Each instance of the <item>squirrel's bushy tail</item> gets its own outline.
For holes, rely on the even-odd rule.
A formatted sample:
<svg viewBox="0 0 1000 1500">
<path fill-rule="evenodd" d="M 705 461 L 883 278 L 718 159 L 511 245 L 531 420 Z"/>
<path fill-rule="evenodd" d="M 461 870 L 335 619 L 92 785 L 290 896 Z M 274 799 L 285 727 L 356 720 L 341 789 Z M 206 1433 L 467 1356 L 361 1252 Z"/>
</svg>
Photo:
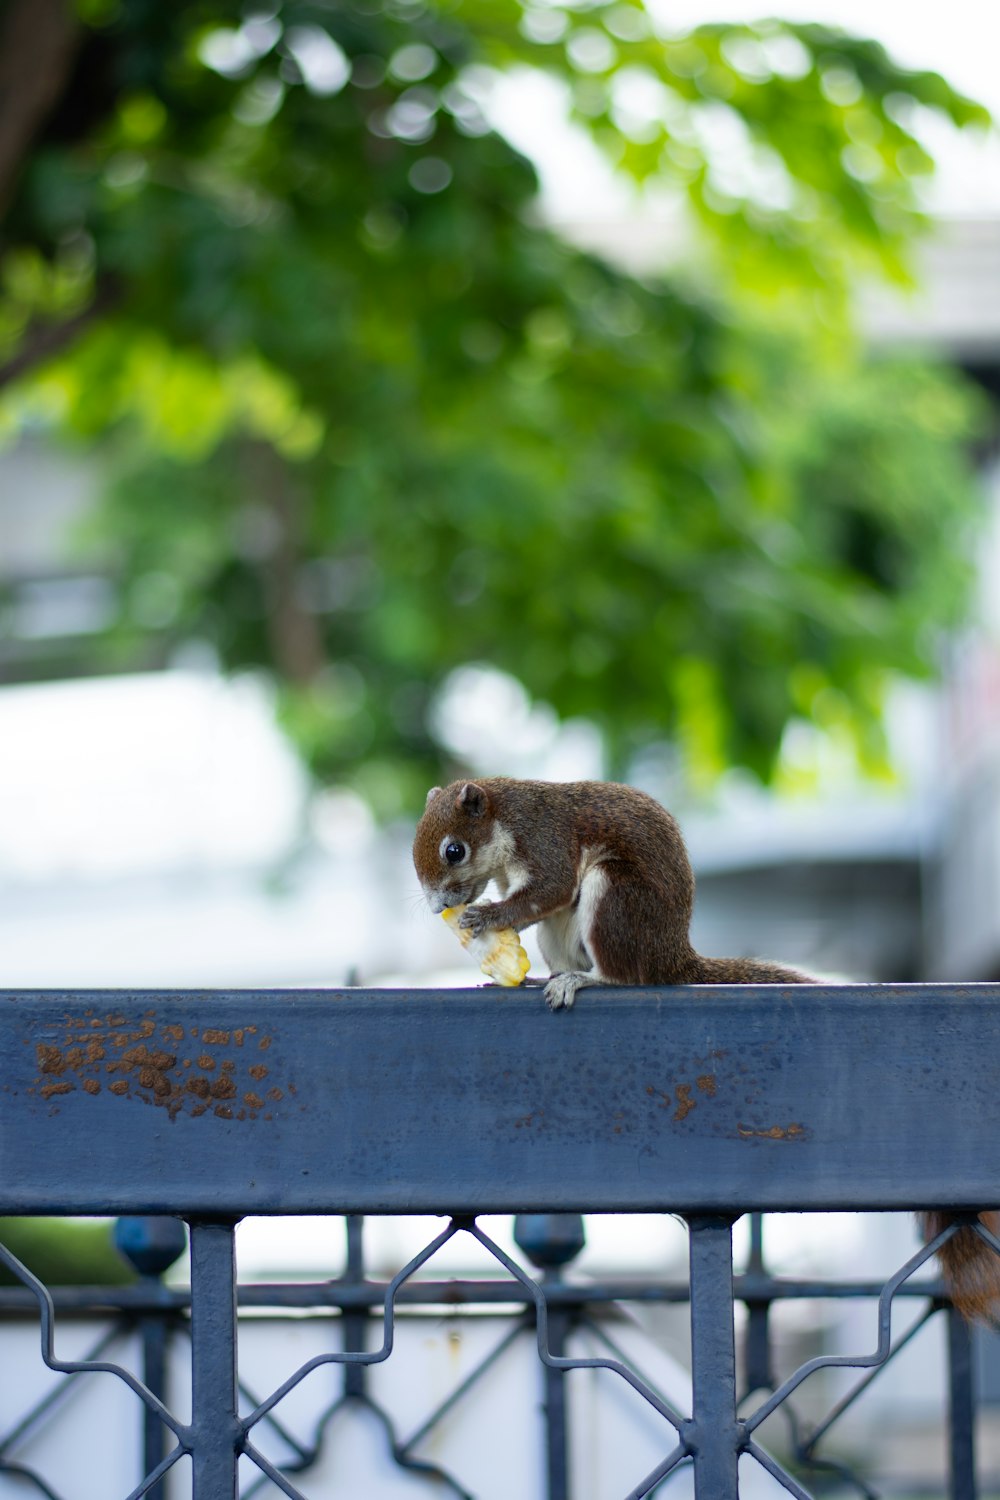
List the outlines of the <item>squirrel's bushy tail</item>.
<svg viewBox="0 0 1000 1500">
<path fill-rule="evenodd" d="M 978 1235 L 972 1225 L 964 1224 L 936 1251 L 952 1303 L 967 1320 L 995 1324 L 1000 1310 L 1000 1255 Z M 955 1217 L 945 1211 L 931 1210 L 919 1215 L 924 1235 L 929 1241 L 955 1222 Z M 1000 1211 L 982 1211 L 978 1216 L 980 1223 L 994 1235 L 1000 1235 Z"/>
<path fill-rule="evenodd" d="M 696 953 L 693 968 L 695 976 L 687 982 L 713 984 L 809 984 L 819 982 L 805 974 L 787 967 L 755 959 L 708 958 Z"/>
</svg>

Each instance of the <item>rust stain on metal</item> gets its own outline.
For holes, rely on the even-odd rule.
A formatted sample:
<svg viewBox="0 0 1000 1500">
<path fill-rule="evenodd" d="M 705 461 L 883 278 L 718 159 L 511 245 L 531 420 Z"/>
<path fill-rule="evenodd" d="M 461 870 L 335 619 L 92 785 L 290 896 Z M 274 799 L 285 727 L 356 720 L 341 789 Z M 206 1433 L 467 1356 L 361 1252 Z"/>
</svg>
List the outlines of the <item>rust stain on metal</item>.
<svg viewBox="0 0 1000 1500">
<path fill-rule="evenodd" d="M 175 1068 L 177 1060 L 176 1054 L 166 1052 L 158 1050 L 150 1050 L 143 1043 L 123 1053 L 122 1063 L 116 1066 L 146 1067 L 156 1072 L 160 1072 Z"/>
<path fill-rule="evenodd" d="M 53 1081 L 43 1085 L 39 1090 L 42 1097 L 48 1099 L 55 1095 L 66 1094 L 74 1091 L 75 1085 L 67 1081 Z"/>
<path fill-rule="evenodd" d="M 645 1093 L 657 1108 L 668 1112 L 673 1123 L 680 1125 L 702 1104 L 707 1111 L 707 1116 L 700 1116 L 696 1127 L 687 1126 L 686 1131 L 694 1128 L 714 1134 L 732 1129 L 731 1125 L 719 1118 L 718 1108 L 711 1105 L 710 1100 L 722 1102 L 728 1087 L 731 1092 L 734 1081 L 740 1089 L 745 1086 L 744 1082 L 729 1078 L 726 1072 L 718 1073 L 715 1063 L 726 1056 L 725 1051 L 715 1050 L 700 1056 L 694 1054 L 681 1064 L 671 1080 L 662 1084 L 649 1082 L 645 1086 Z M 757 1100 L 751 1095 L 745 1102 L 752 1105 Z"/>
<path fill-rule="evenodd" d="M 679 1123 L 696 1107 L 696 1102 L 691 1096 L 691 1085 L 685 1084 L 679 1084 L 676 1088 L 676 1095 L 677 1107 L 672 1118 Z"/>
<path fill-rule="evenodd" d="M 698 1101 L 692 1097 L 692 1091 L 695 1085 L 683 1081 L 676 1084 L 672 1090 L 659 1089 L 652 1085 L 647 1085 L 645 1091 L 647 1095 L 657 1100 L 659 1109 L 672 1110 L 672 1119 L 679 1124 L 696 1108 Z"/>
<path fill-rule="evenodd" d="M 115 1011 L 104 1016 L 68 1014 L 57 1027 L 44 1031 L 44 1041 L 26 1035 L 24 1042 L 35 1047 L 37 1075 L 27 1093 L 47 1101 L 79 1091 L 88 1099 L 106 1094 L 164 1108 L 172 1121 L 181 1113 L 194 1117 L 212 1111 L 219 1119 L 257 1120 L 266 1107 L 257 1085 L 272 1071 L 261 1062 L 243 1065 L 239 1051 L 250 1037 L 257 1036 L 258 1027 L 192 1029 L 193 1036 L 217 1051 L 179 1059 L 177 1050 L 187 1034 L 184 1026 L 171 1021 L 159 1024 L 154 1011 L 130 1018 Z M 290 1081 L 283 1079 L 268 1090 L 267 1099 L 274 1106 L 296 1090 Z M 271 1046 L 271 1035 L 258 1036 L 258 1048 L 265 1050 Z M 218 1049 L 236 1049 L 237 1057 L 219 1057 Z M 239 1100 L 238 1114 L 231 1106 Z"/>
<path fill-rule="evenodd" d="M 743 1124 L 737 1126 L 739 1137 L 747 1139 L 795 1140 L 804 1138 L 806 1134 L 805 1127 L 796 1121 L 786 1126 L 775 1125 L 767 1129 L 759 1129 Z"/>
</svg>

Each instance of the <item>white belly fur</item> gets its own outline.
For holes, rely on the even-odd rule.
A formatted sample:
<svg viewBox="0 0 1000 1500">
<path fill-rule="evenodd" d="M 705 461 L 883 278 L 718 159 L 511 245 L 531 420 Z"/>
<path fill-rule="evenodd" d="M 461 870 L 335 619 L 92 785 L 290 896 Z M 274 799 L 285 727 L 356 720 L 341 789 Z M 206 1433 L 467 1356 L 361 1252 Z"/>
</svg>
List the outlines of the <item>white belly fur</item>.
<svg viewBox="0 0 1000 1500">
<path fill-rule="evenodd" d="M 596 906 L 607 885 L 607 878 L 599 865 L 593 865 L 584 875 L 580 883 L 577 900 L 574 906 L 564 908 L 539 923 L 537 931 L 540 950 L 552 973 L 571 971 L 594 973 L 598 971 L 588 946 L 590 930 Z"/>
</svg>

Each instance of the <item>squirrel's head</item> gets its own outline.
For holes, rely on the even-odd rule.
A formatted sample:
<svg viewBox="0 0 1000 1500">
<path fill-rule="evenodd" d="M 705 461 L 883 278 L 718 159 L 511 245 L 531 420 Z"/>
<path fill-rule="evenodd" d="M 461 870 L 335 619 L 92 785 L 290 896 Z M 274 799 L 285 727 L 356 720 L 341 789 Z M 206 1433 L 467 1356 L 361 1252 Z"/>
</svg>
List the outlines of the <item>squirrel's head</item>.
<svg viewBox="0 0 1000 1500">
<path fill-rule="evenodd" d="M 425 811 L 417 826 L 413 847 L 414 865 L 425 895 L 433 912 L 475 901 L 495 875 L 502 872 L 504 864 L 503 845 L 510 841 L 497 837 L 500 833 L 488 788 L 474 782 L 455 782 L 444 788 L 432 788 L 427 797 Z"/>
</svg>

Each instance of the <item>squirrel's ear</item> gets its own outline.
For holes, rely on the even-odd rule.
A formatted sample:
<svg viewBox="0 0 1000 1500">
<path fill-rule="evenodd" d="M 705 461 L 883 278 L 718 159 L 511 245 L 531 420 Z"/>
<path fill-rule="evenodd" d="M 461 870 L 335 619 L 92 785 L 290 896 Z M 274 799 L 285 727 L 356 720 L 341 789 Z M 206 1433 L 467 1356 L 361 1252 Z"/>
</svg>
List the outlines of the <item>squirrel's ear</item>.
<svg viewBox="0 0 1000 1500">
<path fill-rule="evenodd" d="M 427 794 L 425 802 L 425 808 L 429 806 L 431 801 L 443 788 L 435 786 L 430 789 Z"/>
<path fill-rule="evenodd" d="M 487 793 L 481 786 L 470 782 L 463 785 L 456 799 L 456 807 L 467 814 L 474 817 L 480 817 L 486 812 L 488 803 Z"/>
</svg>

